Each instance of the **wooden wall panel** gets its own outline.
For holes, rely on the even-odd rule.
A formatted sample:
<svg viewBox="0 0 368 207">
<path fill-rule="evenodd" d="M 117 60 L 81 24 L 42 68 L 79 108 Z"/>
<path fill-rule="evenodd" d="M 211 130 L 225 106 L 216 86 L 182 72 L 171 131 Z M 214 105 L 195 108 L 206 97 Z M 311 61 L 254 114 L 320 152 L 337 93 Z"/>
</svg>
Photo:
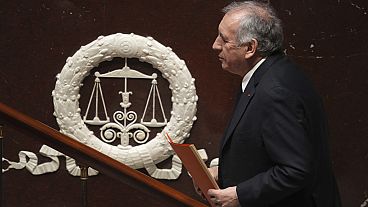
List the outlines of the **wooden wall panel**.
<svg viewBox="0 0 368 207">
<path fill-rule="evenodd" d="M 222 71 L 216 55 L 211 49 L 212 43 L 217 34 L 217 26 L 222 17 L 220 9 L 231 1 L 187 0 L 158 0 L 154 1 L 146 0 L 135 1 L 129 0 L 16 0 L 10 1 L 0 0 L 0 101 L 53 127 L 58 128 L 53 115 L 53 107 L 51 93 L 55 85 L 55 77 L 61 70 L 68 56 L 72 56 L 80 47 L 94 40 L 99 36 L 117 33 L 133 33 L 144 36 L 151 36 L 162 44 L 171 47 L 176 54 L 185 61 L 192 75 L 196 80 L 197 93 L 199 97 L 197 114 L 198 118 L 187 141 L 207 150 L 210 160 L 217 156 L 218 143 L 228 119 L 233 103 L 233 94 L 240 82 L 240 78 Z M 281 0 L 269 0 L 279 13 L 285 27 L 285 50 L 297 62 L 303 66 L 323 98 L 329 116 L 331 152 L 333 164 L 340 189 L 344 206 L 359 206 L 367 197 L 368 175 L 368 165 L 367 161 L 368 145 L 366 137 L 368 131 L 367 96 L 368 84 L 366 67 L 367 63 L 368 3 L 363 0 L 305 0 L 301 1 Z M 80 206 L 79 187 L 79 180 L 68 175 L 62 166 L 59 172 L 35 177 L 25 170 L 4 173 L 4 193 L 6 206 Z M 103 174 L 89 179 L 89 196 L 91 206 L 119 206 L 119 202 L 125 202 L 124 206 L 158 206 L 159 201 L 116 182 Z M 38 151 L 42 143 L 30 134 L 6 123 L 5 157 L 11 160 L 18 160 L 17 155 L 20 150 Z M 198 199 L 193 191 L 190 179 L 184 172 L 178 181 L 163 181 L 163 182 Z M 104 63 L 99 69 L 105 70 L 122 66 L 122 60 L 116 59 L 109 63 Z M 81 97 L 81 105 L 88 101 L 90 82 L 80 92 L 87 95 Z M 132 64 L 137 67 L 148 67 L 133 60 Z M 170 91 L 166 90 L 166 95 L 170 95 Z"/>
</svg>

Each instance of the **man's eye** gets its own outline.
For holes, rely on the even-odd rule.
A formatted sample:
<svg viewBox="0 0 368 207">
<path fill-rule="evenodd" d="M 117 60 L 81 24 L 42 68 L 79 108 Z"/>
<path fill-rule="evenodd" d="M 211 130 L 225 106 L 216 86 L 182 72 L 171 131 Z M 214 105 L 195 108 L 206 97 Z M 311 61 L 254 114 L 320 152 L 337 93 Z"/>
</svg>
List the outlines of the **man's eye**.
<svg viewBox="0 0 368 207">
<path fill-rule="evenodd" d="M 229 41 L 220 36 L 222 42 L 227 43 Z"/>
<path fill-rule="evenodd" d="M 229 41 L 225 39 L 224 38 L 221 34 L 217 35 L 219 36 L 222 42 L 227 43 Z"/>
</svg>

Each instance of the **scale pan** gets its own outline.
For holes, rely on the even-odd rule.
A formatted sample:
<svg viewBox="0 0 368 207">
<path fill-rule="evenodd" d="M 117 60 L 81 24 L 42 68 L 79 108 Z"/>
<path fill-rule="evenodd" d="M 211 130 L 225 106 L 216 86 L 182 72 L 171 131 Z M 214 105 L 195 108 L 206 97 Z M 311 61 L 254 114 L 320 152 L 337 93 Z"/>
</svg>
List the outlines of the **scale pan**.
<svg viewBox="0 0 368 207">
<path fill-rule="evenodd" d="M 105 120 L 101 120 L 97 117 L 93 117 L 95 118 L 92 120 L 88 120 L 84 119 L 84 121 L 83 119 L 84 123 L 91 125 L 103 125 L 110 122 L 110 121 L 109 119 Z"/>
<path fill-rule="evenodd" d="M 157 120 L 155 119 L 153 119 L 149 122 L 145 122 L 142 120 L 141 119 L 141 124 L 142 124 L 148 127 L 162 127 L 167 125 L 167 121 L 163 122 L 157 122 Z"/>
</svg>

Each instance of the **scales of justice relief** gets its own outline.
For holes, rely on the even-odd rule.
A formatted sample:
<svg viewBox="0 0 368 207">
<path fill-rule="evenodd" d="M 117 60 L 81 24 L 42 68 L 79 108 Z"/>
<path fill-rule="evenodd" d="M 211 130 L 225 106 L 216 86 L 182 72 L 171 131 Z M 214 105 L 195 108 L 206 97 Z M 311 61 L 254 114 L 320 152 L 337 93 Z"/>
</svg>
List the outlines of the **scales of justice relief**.
<svg viewBox="0 0 368 207">
<path fill-rule="evenodd" d="M 100 138 L 107 143 L 113 143 L 116 139 L 120 139 L 120 143 L 119 148 L 133 147 L 129 144 L 129 140 L 132 139 L 138 144 L 144 144 L 149 138 L 150 128 L 157 127 L 164 127 L 167 123 L 164 109 L 159 92 L 157 78 L 157 74 L 147 75 L 128 67 L 127 62 L 127 58 L 125 58 L 125 66 L 121 69 L 119 69 L 103 74 L 96 72 L 94 84 L 85 114 L 83 118 L 84 123 L 91 125 L 100 125 Z M 139 118 L 137 113 L 134 111 L 128 111 L 131 105 L 130 98 L 133 92 L 128 90 L 128 79 L 146 79 L 151 80 L 151 85 L 142 116 L 139 122 L 137 122 Z M 123 91 L 119 91 L 121 98 L 120 105 L 122 109 L 114 112 L 111 121 L 106 108 L 105 99 L 103 95 L 102 84 L 102 79 L 106 78 L 111 78 L 123 80 L 124 84 Z M 91 120 L 87 118 L 90 113 L 93 114 L 91 107 L 93 100 L 95 104 L 94 116 Z M 150 120 L 146 120 L 146 114 L 149 107 L 152 109 L 152 116 Z M 102 105 L 104 117 L 102 118 L 99 117 L 99 105 Z M 161 113 L 161 117 L 162 121 L 158 121 L 156 118 L 156 112 L 158 109 Z M 103 104 L 98 104 L 100 100 Z"/>
<path fill-rule="evenodd" d="M 119 33 L 106 36 L 101 36 L 87 45 L 83 46 L 72 56 L 67 58 L 66 63 L 57 77 L 55 88 L 52 92 L 54 107 L 54 115 L 59 126 L 60 132 L 110 157 L 135 169 L 145 168 L 149 175 L 157 179 L 177 179 L 182 171 L 182 163 L 171 148 L 165 137 L 168 132 L 175 143 L 183 143 L 190 135 L 190 131 L 196 118 L 196 109 L 198 98 L 196 94 L 195 82 L 183 60 L 179 59 L 172 49 L 164 46 L 151 37 L 143 37 L 132 33 L 128 34 Z M 34 176 L 57 171 L 60 163 L 57 156 L 66 156 L 66 167 L 70 174 L 80 176 L 80 168 L 75 164 L 75 160 L 43 144 L 40 150 L 40 155 L 51 158 L 50 162 L 38 164 L 38 158 L 33 152 L 23 151 L 19 153 L 20 162 L 12 162 L 5 159 L 9 164 L 8 169 L 3 169 L 3 173 L 11 168 L 18 169 L 27 168 Z M 101 62 L 110 61 L 116 57 L 125 58 L 125 65 L 122 69 L 118 69 L 102 74 L 95 72 L 95 82 L 86 111 L 82 119 L 79 103 L 80 96 L 79 92 L 84 78 L 88 76 L 93 68 L 97 67 Z M 128 58 L 138 58 L 139 61 L 148 63 L 161 72 L 163 78 L 168 81 L 171 92 L 171 99 L 172 105 L 169 119 L 166 118 L 158 88 L 156 74 L 148 75 L 128 67 L 127 62 Z M 128 89 L 128 79 L 147 79 L 152 84 L 141 119 L 137 113 L 129 109 L 132 105 L 130 99 L 133 92 Z M 124 88 L 118 93 L 121 95 L 120 110 L 115 111 L 109 118 L 101 84 L 105 78 L 113 78 L 124 82 Z M 160 169 L 155 165 L 169 158 L 173 159 L 171 169 Z M 95 125 L 100 126 L 100 139 L 96 135 L 86 125 Z M 150 139 L 150 128 L 163 127 L 162 131 Z M 207 159 L 206 151 L 203 149 L 198 151 L 203 159 Z M 96 170 L 88 168 L 88 176 L 97 175 Z M 147 118 L 147 109 L 152 106 L 152 117 Z M 120 139 L 120 143 L 116 146 L 112 144 L 116 139 Z M 134 146 L 129 144 L 131 138 L 138 144 Z M 159 120 L 156 112 L 158 111 L 162 116 Z M 103 111 L 99 108 L 102 104 Z M 92 106 L 94 101 L 94 111 Z"/>
</svg>

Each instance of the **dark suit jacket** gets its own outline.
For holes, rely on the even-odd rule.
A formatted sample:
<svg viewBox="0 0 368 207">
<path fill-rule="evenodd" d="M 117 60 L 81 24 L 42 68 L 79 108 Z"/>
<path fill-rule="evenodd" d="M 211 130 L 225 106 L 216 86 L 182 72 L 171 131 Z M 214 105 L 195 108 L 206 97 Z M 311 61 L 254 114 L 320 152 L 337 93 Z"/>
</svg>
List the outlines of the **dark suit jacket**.
<svg viewBox="0 0 368 207">
<path fill-rule="evenodd" d="M 340 206 L 340 200 L 334 177 L 332 172 L 327 143 L 327 126 L 321 99 L 300 69 L 284 55 L 279 54 L 267 57 L 266 61 L 259 67 L 253 75 L 245 91 L 240 96 L 232 118 L 224 136 L 220 152 L 219 175 L 219 183 L 222 188 L 237 186 L 237 192 L 240 203 L 244 207 L 325 207 L 333 207 Z"/>
</svg>

